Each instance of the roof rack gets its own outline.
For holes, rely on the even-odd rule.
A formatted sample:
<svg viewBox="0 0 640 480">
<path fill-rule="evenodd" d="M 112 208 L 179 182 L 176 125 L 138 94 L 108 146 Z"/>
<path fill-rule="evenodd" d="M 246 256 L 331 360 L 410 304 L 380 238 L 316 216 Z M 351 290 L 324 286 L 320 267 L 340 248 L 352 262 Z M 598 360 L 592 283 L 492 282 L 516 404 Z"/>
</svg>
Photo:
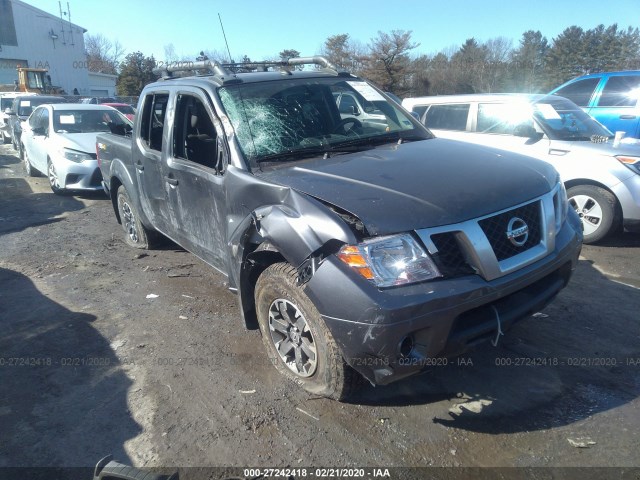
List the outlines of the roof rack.
<svg viewBox="0 0 640 480">
<path fill-rule="evenodd" d="M 153 73 L 161 76 L 162 79 L 168 79 L 173 77 L 173 73 L 181 71 L 205 71 L 209 73 L 220 77 L 231 76 L 237 73 L 249 73 L 255 71 L 264 72 L 271 68 L 277 68 L 284 69 L 300 65 L 317 65 L 325 69 L 331 70 L 337 73 L 336 67 L 323 56 L 314 56 L 310 57 L 296 57 L 281 61 L 248 62 L 242 63 L 227 63 L 223 64 L 216 61 L 209 60 L 195 61 L 179 61 L 160 67 L 153 69 Z"/>
</svg>

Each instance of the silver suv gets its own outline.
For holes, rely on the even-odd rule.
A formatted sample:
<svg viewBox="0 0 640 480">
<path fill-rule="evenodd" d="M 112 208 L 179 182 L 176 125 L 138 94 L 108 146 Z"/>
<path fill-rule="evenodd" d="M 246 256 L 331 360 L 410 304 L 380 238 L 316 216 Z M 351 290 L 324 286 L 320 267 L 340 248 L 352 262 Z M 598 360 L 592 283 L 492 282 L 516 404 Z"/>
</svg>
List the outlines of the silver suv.
<svg viewBox="0 0 640 480">
<path fill-rule="evenodd" d="M 585 243 L 597 242 L 622 226 L 631 231 L 640 231 L 640 141 L 629 138 L 616 141 L 613 134 L 569 100 L 558 96 L 507 94 L 465 95 L 410 98 L 403 100 L 403 106 L 418 115 L 421 120 L 436 136 L 494 147 L 531 156 L 551 163 L 558 171 L 566 186 L 570 203 L 582 219 Z"/>
</svg>

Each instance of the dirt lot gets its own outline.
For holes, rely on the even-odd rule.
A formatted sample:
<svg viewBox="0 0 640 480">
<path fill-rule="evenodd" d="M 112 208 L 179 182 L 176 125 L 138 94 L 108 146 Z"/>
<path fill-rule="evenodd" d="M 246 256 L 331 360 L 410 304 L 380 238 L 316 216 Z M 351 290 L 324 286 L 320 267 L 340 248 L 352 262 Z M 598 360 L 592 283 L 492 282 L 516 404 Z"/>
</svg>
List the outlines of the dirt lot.
<svg viewBox="0 0 640 480">
<path fill-rule="evenodd" d="M 0 150 L 0 467 L 90 467 L 110 452 L 119 461 L 141 467 L 367 467 L 370 476 L 372 467 L 551 467 L 528 470 L 540 478 L 640 478 L 640 235 L 622 234 L 601 247 L 586 247 L 572 282 L 547 309 L 513 328 L 496 349 L 488 345 L 414 378 L 386 387 L 368 387 L 347 404 L 311 397 L 282 378 L 269 363 L 257 331 L 246 332 L 240 322 L 236 296 L 227 291 L 224 277 L 172 243 L 148 253 L 127 248 L 109 202 L 100 194 L 85 196 L 53 196 L 46 178 L 27 178 L 8 144 Z M 418 476 L 460 478 L 460 468 L 414 470 Z M 408 470 L 391 469 L 391 478 L 406 478 Z M 558 467 L 619 467 L 605 470 L 577 470 Z M 195 470 L 183 470 L 180 478 L 196 478 Z M 504 475 L 512 470 L 478 470 Z M 218 469 L 205 478 L 221 478 Z M 55 479 L 70 473 L 60 470 Z"/>
</svg>

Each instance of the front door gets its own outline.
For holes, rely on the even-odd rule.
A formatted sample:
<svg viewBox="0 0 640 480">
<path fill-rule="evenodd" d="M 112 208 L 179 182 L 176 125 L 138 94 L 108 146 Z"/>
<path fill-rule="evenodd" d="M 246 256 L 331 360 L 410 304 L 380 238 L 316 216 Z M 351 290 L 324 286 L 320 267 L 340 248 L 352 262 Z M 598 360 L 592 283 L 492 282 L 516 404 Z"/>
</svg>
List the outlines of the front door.
<svg viewBox="0 0 640 480">
<path fill-rule="evenodd" d="M 220 124 L 205 93 L 199 89 L 183 87 L 174 97 L 174 114 L 164 174 L 168 190 L 168 207 L 176 223 L 178 239 L 180 244 L 216 268 L 226 273 L 224 260 L 226 256 L 225 191 L 225 167 L 227 163 L 227 154 Z"/>
</svg>

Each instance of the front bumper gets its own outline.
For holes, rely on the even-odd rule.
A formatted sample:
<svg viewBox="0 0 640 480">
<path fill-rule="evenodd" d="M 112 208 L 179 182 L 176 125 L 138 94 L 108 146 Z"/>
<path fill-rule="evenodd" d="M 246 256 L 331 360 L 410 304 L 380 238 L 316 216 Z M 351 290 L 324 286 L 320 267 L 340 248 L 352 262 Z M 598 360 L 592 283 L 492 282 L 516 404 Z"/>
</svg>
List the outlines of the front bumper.
<svg viewBox="0 0 640 480">
<path fill-rule="evenodd" d="M 623 219 L 626 228 L 632 231 L 638 231 L 636 226 L 640 223 L 640 175 L 635 174 L 616 185 L 612 188 L 613 194 L 617 197 L 622 209 Z"/>
<path fill-rule="evenodd" d="M 305 291 L 317 307 L 347 363 L 374 384 L 387 384 L 416 373 L 433 364 L 433 358 L 455 356 L 483 341 L 496 338 L 499 325 L 503 333 L 517 321 L 538 311 L 551 301 L 568 282 L 577 264 L 582 242 L 581 225 L 577 216 L 570 212 L 569 218 L 556 237 L 555 248 L 549 255 L 517 271 L 488 282 L 478 275 L 435 281 L 383 290 L 379 290 L 332 256 L 326 259 L 308 283 Z M 402 354 L 403 341 L 410 337 L 413 348 L 409 354 Z"/>
<path fill-rule="evenodd" d="M 102 176 L 96 160 L 86 160 L 79 163 L 73 162 L 63 158 L 57 158 L 54 162 L 54 166 L 56 170 L 61 187 L 70 190 L 84 190 L 95 191 L 102 190 Z"/>
</svg>

